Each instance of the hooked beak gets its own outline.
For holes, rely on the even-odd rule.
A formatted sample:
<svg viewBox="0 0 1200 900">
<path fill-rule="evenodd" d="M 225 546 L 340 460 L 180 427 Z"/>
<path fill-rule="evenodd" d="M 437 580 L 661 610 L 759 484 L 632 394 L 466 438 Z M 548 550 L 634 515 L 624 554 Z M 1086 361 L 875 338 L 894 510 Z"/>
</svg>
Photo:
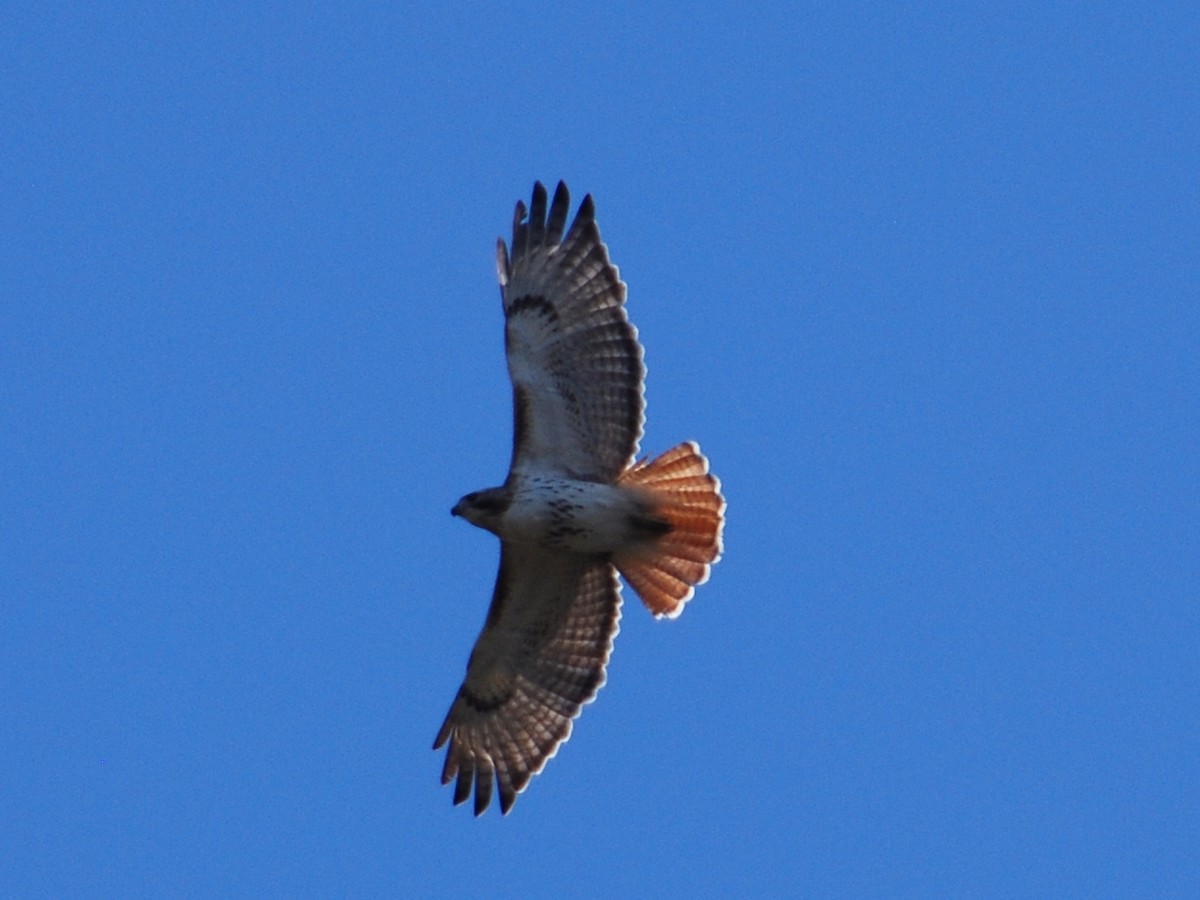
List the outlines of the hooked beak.
<svg viewBox="0 0 1200 900">
<path fill-rule="evenodd" d="M 451 516 L 461 517 L 463 514 L 463 508 L 464 504 L 462 500 L 461 500 L 453 506 L 451 510 Z"/>
</svg>

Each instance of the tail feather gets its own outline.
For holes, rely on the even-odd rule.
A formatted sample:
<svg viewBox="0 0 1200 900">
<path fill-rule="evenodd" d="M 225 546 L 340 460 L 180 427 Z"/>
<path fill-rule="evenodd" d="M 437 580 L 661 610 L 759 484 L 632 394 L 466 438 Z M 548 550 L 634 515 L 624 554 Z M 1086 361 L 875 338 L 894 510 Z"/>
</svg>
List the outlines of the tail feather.
<svg viewBox="0 0 1200 900">
<path fill-rule="evenodd" d="M 708 463 L 694 442 L 684 442 L 651 461 L 640 460 L 621 475 L 618 484 L 639 489 L 648 499 L 651 515 L 666 522 L 670 526 L 664 534 L 647 543 L 614 555 L 613 563 L 655 616 L 677 617 L 697 586 L 707 581 L 711 565 L 719 560 L 722 550 L 725 501 L 720 492 L 720 482 L 708 470 Z"/>
</svg>

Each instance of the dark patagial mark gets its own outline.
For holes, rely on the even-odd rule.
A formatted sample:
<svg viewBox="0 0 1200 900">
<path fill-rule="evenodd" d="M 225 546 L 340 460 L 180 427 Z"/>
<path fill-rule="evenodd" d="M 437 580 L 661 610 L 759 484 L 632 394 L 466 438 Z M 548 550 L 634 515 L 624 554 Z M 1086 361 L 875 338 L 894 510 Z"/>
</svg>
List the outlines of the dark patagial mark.
<svg viewBox="0 0 1200 900">
<path fill-rule="evenodd" d="M 530 413 L 529 409 L 530 401 L 526 390 L 518 385 L 514 384 L 514 410 L 513 455 L 514 460 L 520 455 L 522 439 L 529 434 Z"/>
<path fill-rule="evenodd" d="M 510 700 L 514 693 L 512 689 L 499 692 L 493 696 L 484 697 L 475 693 L 464 686 L 460 692 L 463 699 L 467 705 L 477 712 L 482 713 L 492 712 L 502 706 Z"/>
<path fill-rule="evenodd" d="M 539 295 L 526 295 L 517 298 L 511 302 L 508 308 L 508 316 L 511 317 L 528 313 L 534 313 L 553 323 L 558 321 L 558 314 L 553 304 L 544 297 Z"/>
</svg>

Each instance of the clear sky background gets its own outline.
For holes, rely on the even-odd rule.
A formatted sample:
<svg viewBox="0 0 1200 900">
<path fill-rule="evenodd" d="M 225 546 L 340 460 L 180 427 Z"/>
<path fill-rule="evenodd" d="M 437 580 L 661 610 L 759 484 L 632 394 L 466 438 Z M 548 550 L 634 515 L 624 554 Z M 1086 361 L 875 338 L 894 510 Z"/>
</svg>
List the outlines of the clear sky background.
<svg viewBox="0 0 1200 900">
<path fill-rule="evenodd" d="M 1126 896 L 1200 893 L 1200 62 L 1196 5 L 1007 3 L 987 13 L 959 4 L 340 4 L 56 4 L 8 9 L 0 31 L 0 894 L 8 896 Z M 502 481 L 510 452 L 511 411 L 492 247 L 534 181 L 562 178 L 578 200 L 589 190 L 648 353 L 646 453 L 698 438 L 729 497 L 726 557 L 679 621 L 657 622 L 628 597 L 606 688 L 508 817 L 452 807 L 431 742 L 459 683 L 492 592 L 498 543 L 448 514 L 460 494 Z"/>
</svg>

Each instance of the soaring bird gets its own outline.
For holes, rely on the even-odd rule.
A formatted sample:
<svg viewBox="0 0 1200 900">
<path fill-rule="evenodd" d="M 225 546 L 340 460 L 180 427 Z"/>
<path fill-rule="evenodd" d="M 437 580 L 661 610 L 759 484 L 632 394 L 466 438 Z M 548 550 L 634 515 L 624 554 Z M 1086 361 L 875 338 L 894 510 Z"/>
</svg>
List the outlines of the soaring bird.
<svg viewBox="0 0 1200 900">
<path fill-rule="evenodd" d="M 676 617 L 721 555 L 725 500 L 696 443 L 683 442 L 653 460 L 635 461 L 644 422 L 644 352 L 625 310 L 626 289 L 599 235 L 592 196 L 585 196 L 568 231 L 570 196 L 561 181 L 549 203 L 546 188 L 536 182 L 529 210 L 519 200 L 514 213 L 511 251 L 498 239 L 497 265 L 505 323 L 505 346 L 514 399 L 514 445 L 509 473 L 502 486 L 466 494 L 451 512 L 500 537 L 500 564 L 491 604 L 468 663 L 466 676 L 436 737 L 434 750 L 448 744 L 441 782 L 455 782 L 454 804 L 465 802 L 474 787 L 474 814 L 482 814 L 497 791 L 503 813 L 570 735 L 573 721 L 603 684 L 622 605 L 618 573 L 656 617 Z"/>
</svg>

